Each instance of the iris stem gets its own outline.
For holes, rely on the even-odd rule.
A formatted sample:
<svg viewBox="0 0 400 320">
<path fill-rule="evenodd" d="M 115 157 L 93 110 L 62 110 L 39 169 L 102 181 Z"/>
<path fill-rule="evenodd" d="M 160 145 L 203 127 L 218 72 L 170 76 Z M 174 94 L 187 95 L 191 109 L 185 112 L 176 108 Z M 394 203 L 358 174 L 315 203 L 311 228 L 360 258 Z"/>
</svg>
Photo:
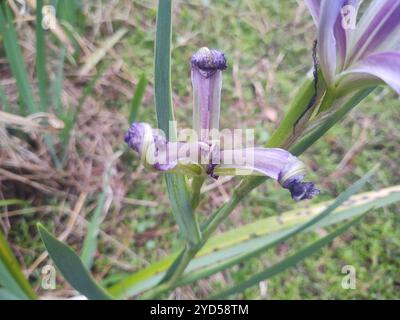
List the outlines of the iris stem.
<svg viewBox="0 0 400 320">
<path fill-rule="evenodd" d="M 205 180 L 205 177 L 203 176 L 195 176 L 192 181 L 191 190 L 192 188 L 192 200 L 191 204 L 194 211 L 196 209 L 199 203 L 200 199 L 200 194 L 201 188 Z"/>
</svg>

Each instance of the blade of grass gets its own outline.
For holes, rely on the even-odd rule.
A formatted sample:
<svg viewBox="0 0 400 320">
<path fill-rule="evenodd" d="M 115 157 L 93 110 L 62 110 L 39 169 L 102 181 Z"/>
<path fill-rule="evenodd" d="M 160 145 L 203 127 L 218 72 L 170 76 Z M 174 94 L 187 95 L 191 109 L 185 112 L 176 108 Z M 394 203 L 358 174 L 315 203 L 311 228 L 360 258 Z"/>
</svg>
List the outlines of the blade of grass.
<svg viewBox="0 0 400 320">
<path fill-rule="evenodd" d="M 112 298 L 93 278 L 80 259 L 69 246 L 59 241 L 40 224 L 37 225 L 37 226 L 43 241 L 50 256 L 64 277 L 72 287 L 73 287 L 79 292 L 84 295 L 89 299 L 100 300 L 108 300 Z"/>
<path fill-rule="evenodd" d="M 246 289 L 252 286 L 257 284 L 261 281 L 265 280 L 293 266 L 304 259 L 308 257 L 317 251 L 324 246 L 330 243 L 334 239 L 342 234 L 350 228 L 360 222 L 364 214 L 363 215 L 338 228 L 326 236 L 303 249 L 299 251 L 295 254 L 287 258 L 270 268 L 253 276 L 229 289 L 210 297 L 210 299 L 223 299 L 233 294 L 242 292 Z"/>
<path fill-rule="evenodd" d="M 64 67 L 66 54 L 66 50 L 65 46 L 62 46 L 60 51 L 61 53 L 60 57 L 60 61 L 58 63 L 58 68 L 56 72 L 56 76 L 52 81 L 51 89 L 52 105 L 55 111 L 58 116 L 62 115 L 63 111 L 63 107 L 61 98 L 63 87 L 64 71 Z"/>
<path fill-rule="evenodd" d="M 12 252 L 7 242 L 3 236 L 0 231 L 0 284 L 8 290 L 11 293 L 16 296 L 20 299 L 36 299 L 37 297 L 35 293 L 31 287 L 29 283 L 23 274 L 19 266 L 18 262 Z"/>
<path fill-rule="evenodd" d="M 171 0 L 160 0 L 158 4 L 155 51 L 155 100 L 158 124 L 158 127 L 165 132 L 166 136 L 171 140 L 176 139 L 176 135 L 175 128 L 171 128 L 174 132 L 170 132 L 170 120 L 174 120 L 171 95 L 171 70 L 170 66 L 171 54 L 171 38 L 172 26 L 171 15 L 172 5 Z M 166 174 L 166 183 L 173 214 L 185 239 L 192 245 L 200 244 L 201 236 L 200 231 L 191 206 L 191 200 L 185 179 L 182 175 L 172 174 Z"/>
<path fill-rule="evenodd" d="M 46 67 L 46 51 L 45 32 L 42 27 L 42 23 L 43 15 L 42 17 L 43 0 L 37 0 L 36 5 L 36 23 L 35 27 L 36 37 L 36 71 L 38 82 L 39 93 L 40 101 L 40 108 L 42 112 L 48 112 L 48 95 L 47 91 L 48 83 Z M 54 146 L 54 142 L 52 136 L 46 133 L 44 139 L 54 164 L 59 169 L 61 169 L 61 163 L 58 157 Z"/>
<path fill-rule="evenodd" d="M 0 31 L 3 35 L 3 42 L 7 57 L 12 73 L 15 78 L 19 94 L 22 101 L 20 105 L 20 111 L 21 115 L 26 115 L 28 112 L 33 113 L 37 111 L 37 108 L 34 99 L 31 86 L 28 80 L 28 75 L 25 61 L 18 43 L 18 38 L 13 22 L 12 14 L 6 2 L 3 2 L 0 6 Z"/>
<path fill-rule="evenodd" d="M 86 268 L 90 269 L 93 263 L 94 255 L 97 248 L 97 238 L 104 211 L 104 207 L 106 199 L 106 192 L 107 191 L 103 190 L 98 197 L 97 200 L 96 208 L 91 219 L 84 241 L 81 255 L 81 259 Z"/>
<path fill-rule="evenodd" d="M 81 68 L 78 72 L 79 76 L 86 76 L 104 57 L 109 50 L 114 47 L 116 43 L 122 39 L 122 37 L 129 31 L 125 28 L 120 29 L 111 36 L 104 41 L 87 59 L 85 64 Z"/>
<path fill-rule="evenodd" d="M 96 208 L 91 218 L 87 232 L 84 241 L 81 255 L 81 259 L 86 268 L 90 269 L 93 263 L 93 259 L 97 248 L 97 238 L 100 230 L 100 226 L 104 218 L 105 212 L 104 212 L 107 195 L 107 192 L 109 188 L 109 183 L 111 175 L 111 170 L 112 168 L 111 163 L 109 163 L 106 170 L 105 177 L 103 183 L 103 189 L 99 196 L 98 196 Z"/>
<path fill-rule="evenodd" d="M 29 203 L 29 202 L 24 200 L 18 199 L 2 199 L 4 200 L 0 200 L 0 207 L 2 206 L 19 205 L 23 206 L 24 205 L 28 205 Z"/>
<path fill-rule="evenodd" d="M 77 16 L 78 6 L 75 0 L 63 1 L 57 1 L 56 8 L 58 9 L 56 10 L 58 18 L 67 22 L 74 27 L 76 27 L 77 21 Z"/>
<path fill-rule="evenodd" d="M 44 112 L 48 111 L 48 104 L 47 83 L 46 60 L 46 50 L 45 33 L 41 23 L 43 18 L 42 14 L 43 0 L 37 0 L 36 11 L 36 23 L 35 27 L 36 37 L 36 70 L 38 82 L 39 93 L 40 99 L 41 111 Z"/>
<path fill-rule="evenodd" d="M 130 124 L 135 121 L 136 121 L 139 107 L 141 105 L 147 84 L 147 78 L 145 74 L 146 73 L 143 73 L 140 78 L 135 90 L 135 92 L 130 106 L 130 110 L 128 118 L 129 125 Z"/>
</svg>

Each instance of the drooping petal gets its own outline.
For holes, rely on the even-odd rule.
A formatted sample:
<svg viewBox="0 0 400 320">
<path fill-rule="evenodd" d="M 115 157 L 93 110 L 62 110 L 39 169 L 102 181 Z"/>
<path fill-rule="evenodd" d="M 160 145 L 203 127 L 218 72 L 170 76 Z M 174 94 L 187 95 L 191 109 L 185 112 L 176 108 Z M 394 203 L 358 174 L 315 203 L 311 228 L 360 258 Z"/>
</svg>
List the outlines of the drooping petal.
<svg viewBox="0 0 400 320">
<path fill-rule="evenodd" d="M 397 43 L 398 45 L 400 26 L 400 0 L 374 0 L 367 9 L 361 18 L 357 28 L 357 32 L 353 32 L 351 43 L 351 52 L 349 56 L 349 61 L 354 63 L 370 54 L 380 51 L 393 51 Z"/>
<path fill-rule="evenodd" d="M 345 87 L 350 84 L 354 86 L 363 82 L 371 83 L 373 81 L 379 79 L 391 86 L 400 95 L 400 52 L 383 52 L 371 55 L 358 62 L 358 63 L 343 73 L 343 81 L 341 81 L 339 87 Z"/>
<path fill-rule="evenodd" d="M 320 10 L 320 15 L 318 35 L 318 54 L 322 71 L 325 79 L 328 85 L 333 85 L 337 66 L 337 56 L 336 52 L 337 48 L 337 42 L 335 36 L 335 24 L 345 1 L 346 0 L 337 0 L 333 1 L 329 0 L 322 0 Z M 342 39 L 338 40 L 342 42 Z"/>
<path fill-rule="evenodd" d="M 205 47 L 203 47 L 194 54 L 191 59 L 192 71 L 193 99 L 193 129 L 197 132 L 199 141 L 208 141 L 209 131 L 211 129 L 218 129 L 219 127 L 220 104 L 222 83 L 222 70 L 226 69 L 226 60 L 224 55 L 222 52 L 215 50 L 211 50 Z"/>
<path fill-rule="evenodd" d="M 179 171 L 182 173 L 193 175 L 198 175 L 202 174 L 203 170 L 200 164 L 203 153 L 207 154 L 208 145 L 202 142 L 190 143 L 170 142 L 166 140 L 165 136 L 160 130 L 156 130 L 146 123 L 133 123 L 129 129 L 125 136 L 125 142 L 135 151 L 139 154 L 142 163 L 148 168 L 154 170 L 166 172 L 167 171 Z"/>
<path fill-rule="evenodd" d="M 220 164 L 214 166 L 212 174 L 218 176 L 229 175 L 227 176 L 240 175 L 262 175 L 267 176 L 279 182 L 285 188 L 289 189 L 292 195 L 292 198 L 296 200 L 309 199 L 320 192 L 314 187 L 314 184 L 302 182 L 305 172 L 305 168 L 302 162 L 296 157 L 287 151 L 279 148 L 248 148 L 239 150 L 225 150 L 221 151 Z"/>
</svg>

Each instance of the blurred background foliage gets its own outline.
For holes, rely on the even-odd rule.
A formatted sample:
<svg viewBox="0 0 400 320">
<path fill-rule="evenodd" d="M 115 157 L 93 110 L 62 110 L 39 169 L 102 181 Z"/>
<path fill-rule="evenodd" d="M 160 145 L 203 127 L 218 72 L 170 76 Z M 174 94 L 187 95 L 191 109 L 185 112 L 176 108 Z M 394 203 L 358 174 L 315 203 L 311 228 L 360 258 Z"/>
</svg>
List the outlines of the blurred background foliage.
<svg viewBox="0 0 400 320">
<path fill-rule="evenodd" d="M 124 147 L 123 136 L 131 118 L 156 124 L 153 91 L 153 63 L 156 1 L 109 0 L 63 0 L 43 1 L 56 7 L 57 29 L 37 34 L 35 8 L 40 1 L 26 1 L 25 11 L 19 1 L 2 1 L 2 18 L 0 34 L 0 110 L 22 116 L 37 114 L 21 124 L 21 119 L 3 119 L 7 128 L 0 126 L 0 228 L 38 295 L 68 297 L 73 293 L 61 276 L 57 276 L 57 290 L 51 292 L 41 289 L 41 267 L 50 262 L 36 229 L 36 223 L 40 222 L 79 253 L 95 278 L 107 286 L 180 248 L 181 244 L 162 180 L 157 173 L 150 173 L 140 165 L 137 157 Z M 224 50 L 228 59 L 228 70 L 224 73 L 221 112 L 221 127 L 255 128 L 257 146 L 265 144 L 272 132 L 276 128 L 296 90 L 312 67 L 311 48 L 316 33 L 305 2 L 292 0 L 276 1 L 250 0 L 192 1 L 176 0 L 173 7 L 172 84 L 175 113 L 180 127 L 190 127 L 192 103 L 189 58 L 201 45 Z M 368 216 L 362 223 L 304 262 L 244 292 L 239 298 L 254 299 L 347 299 L 362 298 L 377 299 L 400 298 L 400 226 L 399 205 L 391 205 Z M 378 162 L 382 166 L 368 187 L 372 191 L 399 183 L 400 105 L 398 96 L 387 87 L 379 88 L 301 157 L 310 169 L 309 179 L 316 181 L 323 193 L 311 202 L 333 199 Z M 176 289 L 171 298 L 205 298 L 216 289 L 227 287 L 265 269 L 289 253 L 294 252 L 327 232 L 322 228 L 281 245 L 244 265 L 240 265 L 189 286 Z M 310 202 L 295 204 L 285 192 L 269 181 L 251 193 L 220 228 L 221 232 L 294 208 L 310 206 Z M 200 202 L 200 214 L 207 216 L 227 200 L 236 180 L 223 179 L 209 187 L 210 191 Z M 344 290 L 341 286 L 343 265 L 354 265 L 357 272 L 357 290 Z M 19 38 L 11 48 L 6 45 L 6 36 Z M 99 232 L 98 241 L 90 236 Z"/>
</svg>

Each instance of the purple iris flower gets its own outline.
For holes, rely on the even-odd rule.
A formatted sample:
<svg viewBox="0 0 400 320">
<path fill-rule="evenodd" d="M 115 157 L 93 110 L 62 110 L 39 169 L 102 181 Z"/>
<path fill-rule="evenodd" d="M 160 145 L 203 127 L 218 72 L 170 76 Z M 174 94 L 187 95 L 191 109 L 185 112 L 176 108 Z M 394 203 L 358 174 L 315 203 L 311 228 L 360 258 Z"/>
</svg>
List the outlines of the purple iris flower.
<svg viewBox="0 0 400 320">
<path fill-rule="evenodd" d="M 125 136 L 125 142 L 141 156 L 142 161 L 146 167 L 154 170 L 166 172 L 177 172 L 192 176 L 208 176 L 215 178 L 226 175 L 232 176 L 239 175 L 260 175 L 269 177 L 279 182 L 282 187 L 289 190 L 294 200 L 310 199 L 319 193 L 312 182 L 303 182 L 305 168 L 302 162 L 286 150 L 275 148 L 249 148 L 220 150 L 219 145 L 212 142 L 209 135 L 211 130 L 218 130 L 222 82 L 222 72 L 226 67 L 226 60 L 223 52 L 202 48 L 194 54 L 191 61 L 194 107 L 193 126 L 198 138 L 191 142 L 175 142 L 167 141 L 164 135 L 146 123 L 133 123 Z"/>
<path fill-rule="evenodd" d="M 318 30 L 318 53 L 321 69 L 328 87 L 339 94 L 345 94 L 353 90 L 368 86 L 376 85 L 383 82 L 387 84 L 400 94 L 400 0 L 372 0 L 361 16 L 357 19 L 361 0 L 306 0 L 308 6 Z"/>
</svg>

